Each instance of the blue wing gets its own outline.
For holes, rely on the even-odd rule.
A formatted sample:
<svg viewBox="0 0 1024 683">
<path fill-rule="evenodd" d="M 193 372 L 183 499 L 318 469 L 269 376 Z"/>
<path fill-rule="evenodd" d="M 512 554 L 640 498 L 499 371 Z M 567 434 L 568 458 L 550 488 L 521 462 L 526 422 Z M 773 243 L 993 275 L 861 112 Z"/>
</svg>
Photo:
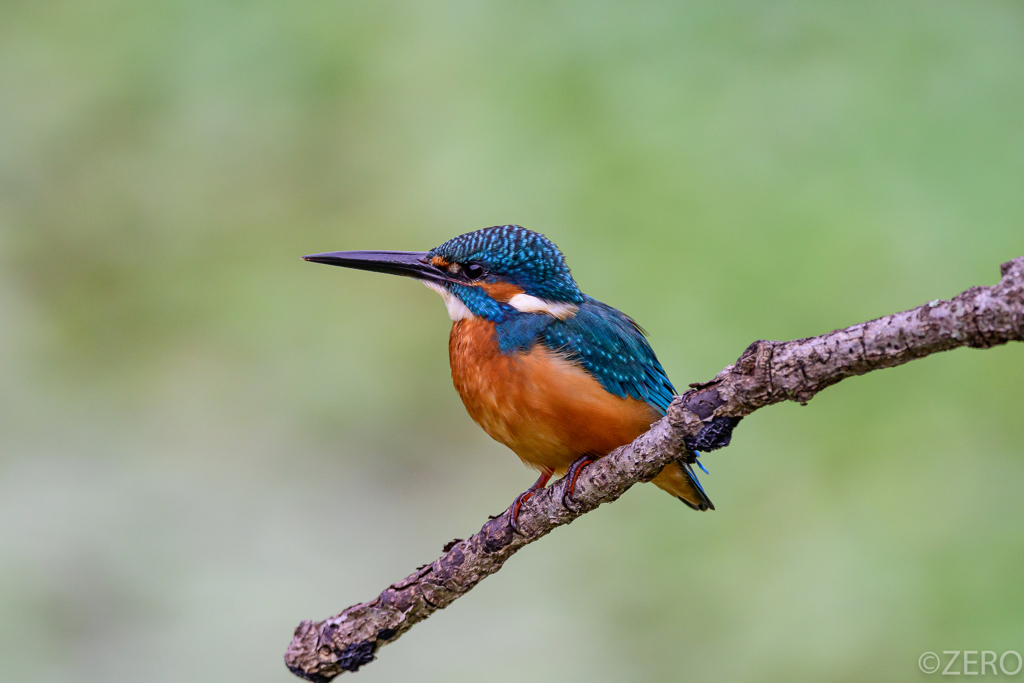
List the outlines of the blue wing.
<svg viewBox="0 0 1024 683">
<path fill-rule="evenodd" d="M 664 415 L 675 393 L 674 388 L 640 328 L 630 317 L 614 308 L 587 296 L 576 315 L 570 318 L 551 322 L 540 331 L 539 342 L 579 364 L 599 381 L 607 391 L 622 398 L 629 397 L 644 401 Z"/>
<path fill-rule="evenodd" d="M 663 416 L 676 392 L 639 326 L 627 315 L 590 297 L 586 297 L 575 316 L 564 320 L 537 320 L 535 315 L 523 320 L 510 320 L 502 325 L 503 351 L 505 346 L 523 348 L 536 341 L 576 362 L 599 381 L 608 392 L 623 398 L 630 397 L 645 402 Z M 677 467 L 684 479 L 680 489 L 672 486 L 665 489 L 696 510 L 714 509 L 689 463 L 680 461 L 665 468 Z"/>
</svg>

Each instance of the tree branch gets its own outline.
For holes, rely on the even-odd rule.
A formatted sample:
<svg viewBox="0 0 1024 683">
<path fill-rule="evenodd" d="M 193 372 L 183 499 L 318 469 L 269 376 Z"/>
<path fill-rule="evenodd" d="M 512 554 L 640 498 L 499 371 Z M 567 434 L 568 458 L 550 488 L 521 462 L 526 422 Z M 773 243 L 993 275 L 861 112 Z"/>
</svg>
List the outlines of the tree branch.
<svg viewBox="0 0 1024 683">
<path fill-rule="evenodd" d="M 709 382 L 690 385 L 692 389 L 675 398 L 666 415 L 644 434 L 581 471 L 574 493 L 577 509 L 562 506 L 562 485 L 556 484 L 535 494 L 523 504 L 518 520 L 522 535 L 512 533 L 506 514 L 489 521 L 474 536 L 447 545 L 443 556 L 389 587 L 370 602 L 355 605 L 321 622 L 302 621 L 285 655 L 285 663 L 295 675 L 319 683 L 372 661 L 379 647 L 394 640 L 439 609 L 443 609 L 499 569 L 517 550 L 602 504 L 613 501 L 638 482 L 649 481 L 668 463 L 693 456 L 685 444 L 716 418 L 741 418 L 760 408 L 787 400 L 805 403 L 822 390 L 846 378 L 897 365 L 941 351 L 960 347 L 987 348 L 1011 341 L 1024 341 L 1024 256 L 1001 265 L 1002 281 L 991 287 L 974 287 L 947 301 L 937 300 L 916 308 L 815 337 L 784 342 L 760 340 L 750 345 L 733 365 L 728 366 Z"/>
</svg>

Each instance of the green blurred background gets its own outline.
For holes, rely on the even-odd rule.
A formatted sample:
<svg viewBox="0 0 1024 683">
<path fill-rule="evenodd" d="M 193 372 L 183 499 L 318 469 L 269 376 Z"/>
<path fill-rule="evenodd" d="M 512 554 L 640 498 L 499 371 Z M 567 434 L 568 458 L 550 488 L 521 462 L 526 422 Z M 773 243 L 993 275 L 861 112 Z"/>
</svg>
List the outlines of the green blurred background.
<svg viewBox="0 0 1024 683">
<path fill-rule="evenodd" d="M 678 386 L 709 378 L 754 340 L 811 336 L 997 281 L 999 263 L 1024 253 L 1024 11 L 1018 2 L 404 2 L 54 1 L 2 0 L 0 30 L 0 679 L 12 681 L 291 681 L 281 659 L 295 624 L 370 598 L 505 507 L 535 476 L 471 422 L 449 383 L 446 314 L 437 296 L 407 280 L 309 265 L 299 255 L 337 249 L 427 249 L 459 233 L 511 221 L 545 233 L 563 248 L 583 290 L 637 317 Z M 361 681 L 891 681 L 916 679 L 922 651 L 1024 649 L 1024 405 L 1024 348 L 953 352 L 843 383 L 803 407 L 777 406 L 746 419 L 729 450 L 707 455 L 706 487 L 719 510 L 699 515 L 646 485 L 526 549 L 464 599 L 418 626 L 357 675 Z"/>
</svg>

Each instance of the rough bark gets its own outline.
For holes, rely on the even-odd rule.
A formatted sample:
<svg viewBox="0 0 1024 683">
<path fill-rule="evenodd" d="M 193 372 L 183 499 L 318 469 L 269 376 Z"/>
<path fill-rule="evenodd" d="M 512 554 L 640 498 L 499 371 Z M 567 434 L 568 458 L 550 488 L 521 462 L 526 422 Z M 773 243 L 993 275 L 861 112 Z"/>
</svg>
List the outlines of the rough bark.
<svg viewBox="0 0 1024 683">
<path fill-rule="evenodd" d="M 496 572 L 517 550 L 602 504 L 613 501 L 636 483 L 651 480 L 668 462 L 692 457 L 693 439 L 716 418 L 741 418 L 760 408 L 786 400 L 805 403 L 823 389 L 845 378 L 899 365 L 934 353 L 960 347 L 987 348 L 1011 341 L 1024 341 L 1024 256 L 1001 265 L 1002 280 L 992 287 L 974 287 L 949 300 L 935 300 L 916 308 L 815 337 L 784 342 L 760 340 L 750 345 L 734 364 L 725 367 L 712 381 L 690 385 L 691 389 L 674 399 L 666 416 L 643 435 L 582 470 L 573 495 L 577 505 L 573 510 L 562 506 L 562 485 L 556 484 L 539 492 L 522 505 L 518 523 L 523 534 L 513 534 L 506 515 L 490 520 L 472 537 L 447 544 L 443 556 L 390 586 L 372 601 L 351 606 L 336 616 L 318 622 L 304 621 L 298 626 L 284 659 L 291 672 L 310 681 L 323 682 L 373 661 L 377 650 L 472 589 L 479 581 Z"/>
</svg>

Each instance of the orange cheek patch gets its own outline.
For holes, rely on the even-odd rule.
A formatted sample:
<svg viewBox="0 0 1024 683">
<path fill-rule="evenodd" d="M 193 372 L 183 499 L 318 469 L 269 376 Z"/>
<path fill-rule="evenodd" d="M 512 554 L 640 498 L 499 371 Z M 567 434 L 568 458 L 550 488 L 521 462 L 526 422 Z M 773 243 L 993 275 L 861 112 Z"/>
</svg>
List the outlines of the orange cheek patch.
<svg viewBox="0 0 1024 683">
<path fill-rule="evenodd" d="M 440 268 L 445 269 L 450 265 L 445 259 L 439 256 L 434 256 L 431 260 L 431 264 L 436 267 Z"/>
<path fill-rule="evenodd" d="M 510 283 L 500 282 L 494 283 L 481 283 L 479 286 L 493 299 L 499 302 L 506 303 L 515 296 L 524 292 L 524 290 L 516 285 Z"/>
</svg>

